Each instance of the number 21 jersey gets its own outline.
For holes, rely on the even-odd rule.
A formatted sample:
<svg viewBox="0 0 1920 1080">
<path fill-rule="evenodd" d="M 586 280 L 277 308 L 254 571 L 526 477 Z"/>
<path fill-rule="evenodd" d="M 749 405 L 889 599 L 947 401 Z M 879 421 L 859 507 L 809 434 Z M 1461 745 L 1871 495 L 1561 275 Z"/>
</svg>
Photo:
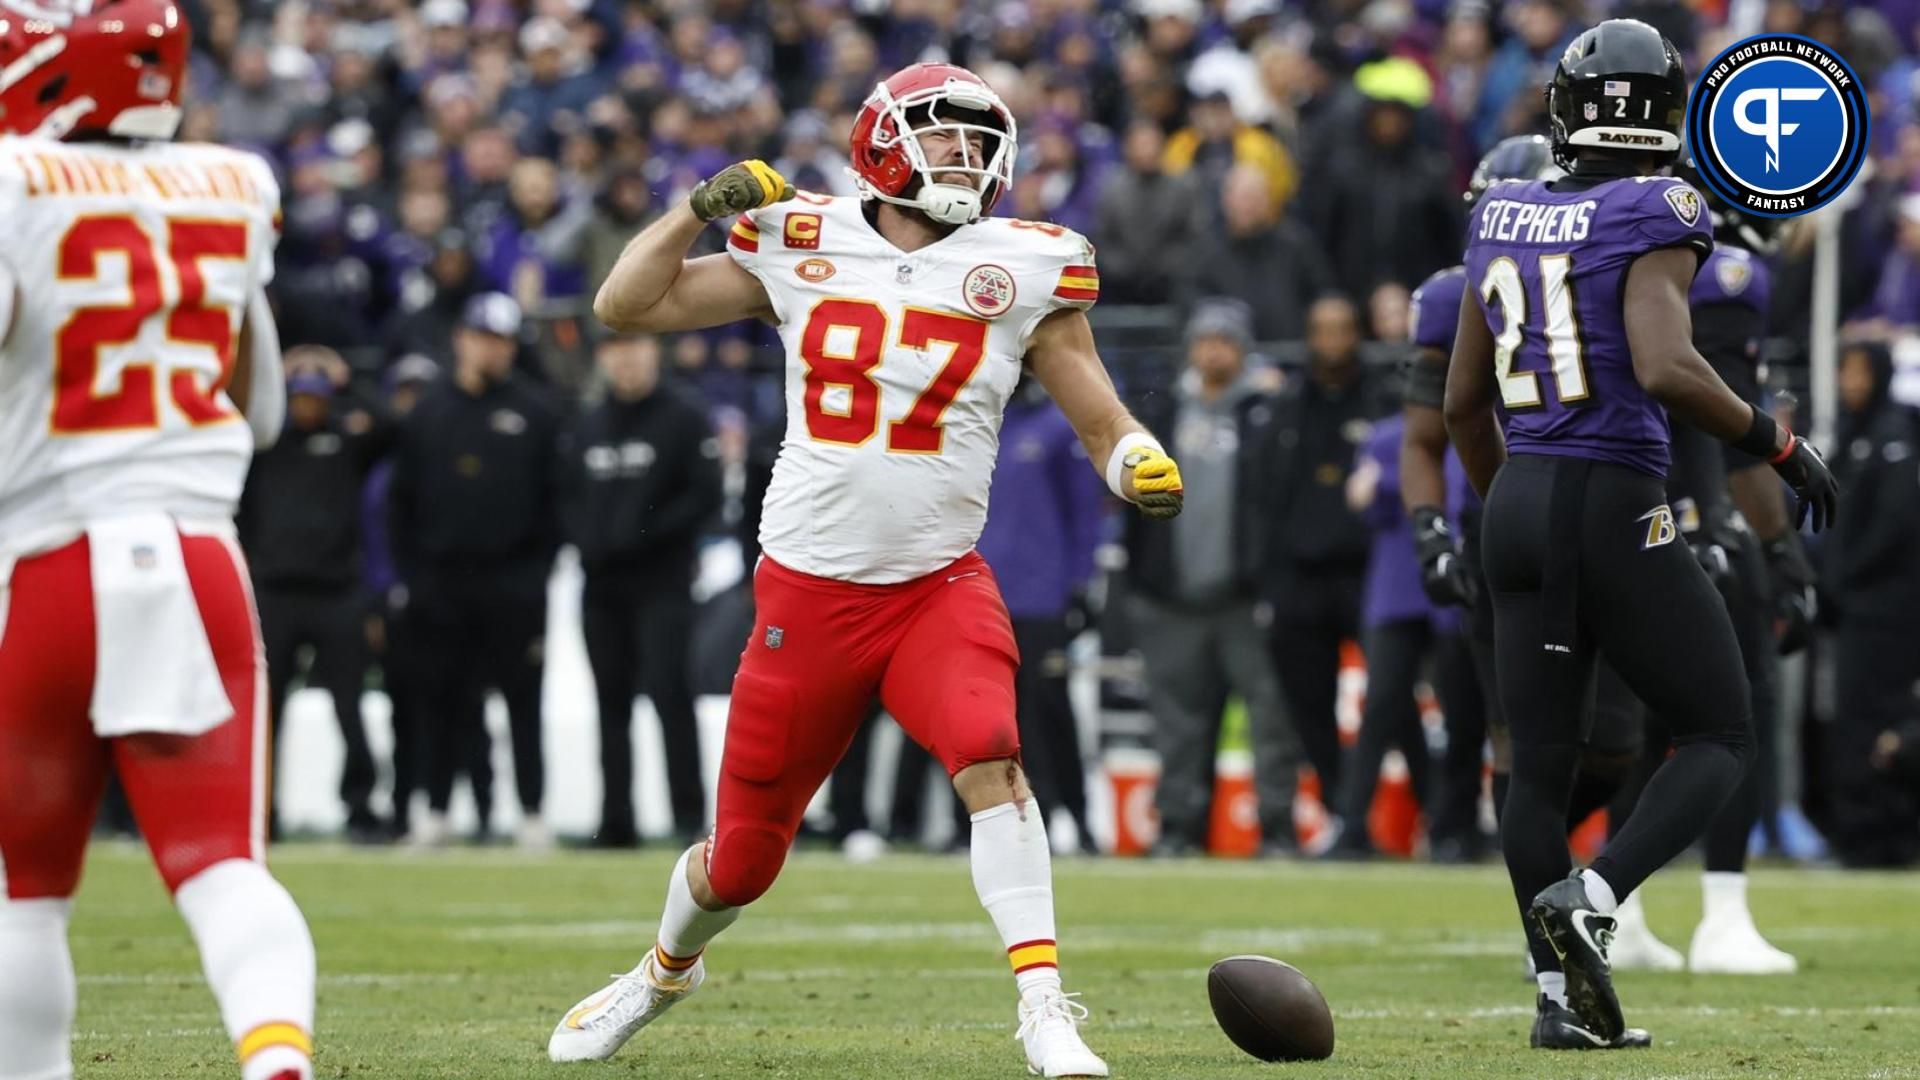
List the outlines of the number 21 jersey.
<svg viewBox="0 0 1920 1080">
<path fill-rule="evenodd" d="M 1683 181 L 1663 176 L 1587 181 L 1578 178 L 1502 183 L 1489 188 L 1473 211 L 1465 262 L 1467 287 L 1478 293 L 1495 346 L 1495 371 L 1501 419 L 1509 452 L 1584 457 L 1621 464 L 1664 478 L 1670 462 L 1668 421 L 1664 408 L 1641 387 L 1634 374 L 1622 301 L 1628 269 L 1639 256 L 1667 247 L 1688 247 L 1704 259 L 1712 248 L 1710 219 L 1701 196 Z"/>
<path fill-rule="evenodd" d="M 774 308 L 785 349 L 786 430 L 763 511 L 760 540 L 766 555 L 791 569 L 826 578 L 874 585 L 912 580 L 949 564 L 975 546 L 984 524 L 1003 414 L 1035 327 L 1053 310 L 1091 307 L 1099 291 L 1091 247 L 1081 236 L 1058 226 L 987 217 L 915 252 L 902 252 L 878 233 L 856 198 L 802 195 L 739 218 L 729 235 L 728 252 L 762 282 Z"/>
<path fill-rule="evenodd" d="M 232 517 L 254 447 L 250 430 L 226 395 L 248 300 L 270 280 L 279 194 L 270 169 L 255 155 L 214 145 L 67 143 L 28 137 L 0 137 L 0 227 L 9 242 L 0 251 L 0 279 L 12 327 L 0 351 L 0 545 L 15 555 L 70 535 L 93 519 L 130 511 L 159 511 L 179 517 L 220 520 Z"/>
</svg>

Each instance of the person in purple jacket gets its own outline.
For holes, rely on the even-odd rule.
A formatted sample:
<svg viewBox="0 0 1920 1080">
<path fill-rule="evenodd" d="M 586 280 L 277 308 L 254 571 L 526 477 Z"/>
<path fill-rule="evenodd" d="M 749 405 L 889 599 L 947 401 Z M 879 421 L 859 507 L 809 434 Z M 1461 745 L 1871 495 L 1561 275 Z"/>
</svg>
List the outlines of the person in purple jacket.
<svg viewBox="0 0 1920 1080">
<path fill-rule="evenodd" d="M 1076 823 L 1082 851 L 1097 853 L 1087 819 L 1084 761 L 1068 690 L 1068 644 L 1084 623 L 1084 600 L 1105 518 L 1105 493 L 1068 421 L 1034 380 L 1024 376 L 1005 412 L 986 525 L 976 548 L 994 571 L 1011 619 L 1021 662 L 1016 678 L 1016 703 L 1024 766 L 1043 814 L 1050 818 L 1056 808 L 1064 808 Z"/>
<path fill-rule="evenodd" d="M 1414 692 L 1424 662 L 1436 653 L 1440 638 L 1458 630 L 1458 611 L 1432 602 L 1424 592 L 1412 529 L 1401 506 L 1399 450 L 1404 422 L 1398 415 L 1379 422 L 1356 453 L 1356 466 L 1346 485 L 1347 502 L 1372 532 L 1361 617 L 1367 668 L 1367 691 L 1353 760 L 1343 774 L 1335 808 L 1339 815 L 1338 836 L 1326 853 L 1333 858 L 1367 858 L 1373 854 L 1366 822 L 1384 753 L 1396 745 L 1404 757 L 1416 797 L 1423 807 L 1431 807 L 1431 762 Z"/>
<path fill-rule="evenodd" d="M 1682 180 L 1655 175 L 1678 154 L 1688 84 L 1679 52 L 1651 26 L 1633 20 L 1608 20 L 1578 36 L 1567 49 L 1547 90 L 1554 156 L 1571 174 L 1559 180 L 1497 183 L 1480 198 L 1469 225 L 1465 292 L 1444 398 L 1445 427 L 1484 500 L 1483 565 L 1495 617 L 1495 675 L 1513 744 L 1513 769 L 1502 825 L 1502 845 L 1539 974 L 1534 1045 L 1579 1046 L 1556 1037 L 1572 1027 L 1598 1049 L 1650 1043 L 1650 1037 L 1625 1025 L 1607 961 L 1618 902 L 1697 839 L 1740 782 L 1753 757 L 1751 703 L 1735 631 L 1718 591 L 1680 537 L 1664 488 L 1670 457 L 1667 412 L 1773 465 L 1819 530 L 1833 517 L 1837 488 L 1818 452 L 1729 389 L 1693 346 L 1687 288 L 1714 242 L 1700 194 Z M 1571 875 L 1564 823 L 1587 724 L 1585 700 L 1602 650 L 1632 692 L 1667 719 L 1674 749 L 1651 777 L 1632 816 L 1588 867 Z"/>
</svg>

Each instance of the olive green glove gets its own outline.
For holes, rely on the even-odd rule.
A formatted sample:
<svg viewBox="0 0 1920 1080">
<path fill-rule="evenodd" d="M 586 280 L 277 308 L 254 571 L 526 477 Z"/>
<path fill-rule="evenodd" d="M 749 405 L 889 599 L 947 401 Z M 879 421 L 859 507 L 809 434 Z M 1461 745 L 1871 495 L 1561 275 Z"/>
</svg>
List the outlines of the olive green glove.
<svg viewBox="0 0 1920 1080">
<path fill-rule="evenodd" d="M 750 159 L 729 166 L 714 176 L 699 183 L 689 195 L 689 207 L 703 222 L 764 207 L 795 197 L 795 188 L 770 166 L 758 159 Z"/>
</svg>

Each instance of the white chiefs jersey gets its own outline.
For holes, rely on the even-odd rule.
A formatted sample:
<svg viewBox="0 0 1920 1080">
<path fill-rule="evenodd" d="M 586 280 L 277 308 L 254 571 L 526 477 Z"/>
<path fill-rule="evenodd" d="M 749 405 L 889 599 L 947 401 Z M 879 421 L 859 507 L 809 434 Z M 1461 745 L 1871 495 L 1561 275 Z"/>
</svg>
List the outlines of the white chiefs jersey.
<svg viewBox="0 0 1920 1080">
<path fill-rule="evenodd" d="M 1091 245 L 1077 233 L 1054 225 L 987 217 L 914 252 L 901 252 L 874 229 L 857 198 L 803 194 L 739 218 L 728 239 L 730 255 L 762 281 L 775 311 L 787 356 L 785 373 L 786 431 L 764 507 L 759 539 L 768 557 L 803 573 L 861 583 L 894 583 L 926 575 L 972 549 L 982 532 L 1005 406 L 1016 385 L 1031 335 L 1043 316 L 1062 308 L 1089 308 L 1099 293 Z"/>
<path fill-rule="evenodd" d="M 12 325 L 0 347 L 0 549 L 18 554 L 36 537 L 75 530 L 91 520 L 134 511 L 213 520 L 231 518 L 254 446 L 251 431 L 226 394 L 247 302 L 272 276 L 280 192 L 267 164 L 248 152 L 208 145 L 66 143 L 27 137 L 0 137 L 0 301 Z"/>
</svg>

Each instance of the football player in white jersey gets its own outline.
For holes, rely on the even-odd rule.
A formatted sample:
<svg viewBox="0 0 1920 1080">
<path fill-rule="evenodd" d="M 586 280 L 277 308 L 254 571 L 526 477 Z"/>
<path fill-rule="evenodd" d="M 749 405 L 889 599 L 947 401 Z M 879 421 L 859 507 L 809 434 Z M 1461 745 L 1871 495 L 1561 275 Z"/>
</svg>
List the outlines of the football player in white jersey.
<svg viewBox="0 0 1920 1080">
<path fill-rule="evenodd" d="M 1024 367 L 1053 395 L 1113 491 L 1155 518 L 1178 514 L 1182 495 L 1177 466 L 1123 407 L 1097 355 L 1085 311 L 1098 296 L 1091 244 L 1061 227 L 985 216 L 1010 184 L 1017 134 L 1009 109 L 975 74 L 947 64 L 917 64 L 875 87 L 850 136 L 858 199 L 798 193 L 764 162 L 744 161 L 719 173 L 631 243 L 594 302 L 597 316 L 618 330 L 681 331 L 757 317 L 778 325 L 785 346 L 787 426 L 760 528 L 764 555 L 755 572 L 756 623 L 734 681 L 713 836 L 684 855 L 672 873 L 658 939 L 641 964 L 565 1014 L 549 1041 L 554 1060 L 604 1059 L 703 981 L 702 949 L 775 881 L 806 804 L 843 753 L 875 693 L 912 737 L 941 759 L 970 812 L 974 887 L 1002 939 L 1019 988 L 1018 1029 L 1030 1071 L 1050 1078 L 1109 1075 L 1076 1031 L 1086 1012 L 1060 984 L 1046 828 L 1019 766 L 1013 683 L 1018 654 L 992 572 L 973 549 L 984 519 L 1003 411 Z M 737 213 L 726 254 L 687 260 L 687 249 L 710 220 Z"/>
<path fill-rule="evenodd" d="M 195 939 L 246 1080 L 311 1080 L 315 973 L 314 947 L 301 911 L 263 866 L 267 739 L 262 651 L 248 580 L 230 523 L 253 449 L 276 435 L 285 400 L 276 330 L 266 303 L 279 196 L 271 170 L 253 155 L 214 146 L 173 144 L 190 47 L 187 19 L 171 0 L 117 0 L 96 12 L 87 1 L 53 7 L 0 0 L 0 276 L 0 1080 L 70 1079 L 76 983 L 65 935 L 92 821 L 110 769 L 119 777 L 163 879 Z"/>
</svg>

